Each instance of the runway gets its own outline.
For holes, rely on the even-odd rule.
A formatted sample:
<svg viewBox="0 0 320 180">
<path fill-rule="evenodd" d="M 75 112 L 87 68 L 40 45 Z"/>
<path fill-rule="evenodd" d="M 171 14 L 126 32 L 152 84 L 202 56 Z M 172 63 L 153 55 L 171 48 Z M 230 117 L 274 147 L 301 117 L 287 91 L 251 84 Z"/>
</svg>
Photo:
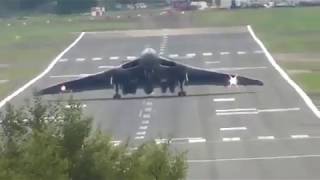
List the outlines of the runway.
<svg viewBox="0 0 320 180">
<path fill-rule="evenodd" d="M 94 126 L 112 134 L 116 143 L 120 143 L 130 138 L 134 145 L 154 138 L 159 144 L 171 138 L 173 148 L 184 151 L 188 151 L 188 160 L 189 166 L 188 179 L 197 180 L 236 178 L 237 179 L 277 179 L 288 178 L 293 179 L 320 178 L 320 172 L 317 168 L 320 162 L 320 121 L 309 108 L 295 90 L 284 80 L 267 59 L 264 52 L 250 34 L 246 27 L 232 27 L 234 28 L 171 29 L 140 31 L 86 33 L 82 39 L 59 60 L 52 70 L 16 99 L 22 99 L 30 95 L 31 89 L 36 88 L 40 89 L 56 83 L 85 76 L 102 71 L 133 59 L 138 56 L 145 47 L 151 47 L 157 50 L 162 56 L 171 58 L 176 61 L 194 66 L 217 71 L 242 75 L 261 80 L 266 84 L 262 87 L 233 87 L 229 88 L 209 86 L 203 87 L 185 87 L 189 97 L 176 97 L 169 94 L 161 94 L 158 89 L 150 98 L 138 98 L 146 95 L 140 90 L 136 96 L 128 96 L 123 100 L 112 100 L 113 91 L 94 91 L 76 94 L 74 98 L 80 100 L 86 114 L 94 117 Z M 56 96 L 48 96 L 45 98 L 53 100 Z"/>
</svg>

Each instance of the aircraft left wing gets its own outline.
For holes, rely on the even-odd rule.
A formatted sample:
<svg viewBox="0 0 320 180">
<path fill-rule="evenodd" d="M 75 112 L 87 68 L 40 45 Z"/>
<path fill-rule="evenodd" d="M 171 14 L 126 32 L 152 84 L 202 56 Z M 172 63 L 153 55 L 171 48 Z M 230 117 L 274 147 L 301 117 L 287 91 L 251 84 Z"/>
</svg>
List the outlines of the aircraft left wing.
<svg viewBox="0 0 320 180">
<path fill-rule="evenodd" d="M 108 89 L 113 87 L 112 84 L 113 79 L 112 78 L 113 74 L 113 70 L 108 70 L 110 71 L 107 71 L 89 76 L 75 80 L 64 82 L 44 89 L 39 91 L 37 94 L 40 95 L 53 94 L 57 94 L 67 92 L 78 92 L 90 90 Z"/>
<path fill-rule="evenodd" d="M 211 85 L 222 86 L 237 85 L 241 85 L 245 86 L 252 85 L 262 86 L 263 85 L 262 81 L 249 78 L 241 76 L 239 76 L 231 74 L 220 73 L 207 70 L 198 69 L 198 68 L 189 67 L 185 66 L 186 70 L 186 78 L 185 76 L 186 81 L 186 85 Z"/>
</svg>

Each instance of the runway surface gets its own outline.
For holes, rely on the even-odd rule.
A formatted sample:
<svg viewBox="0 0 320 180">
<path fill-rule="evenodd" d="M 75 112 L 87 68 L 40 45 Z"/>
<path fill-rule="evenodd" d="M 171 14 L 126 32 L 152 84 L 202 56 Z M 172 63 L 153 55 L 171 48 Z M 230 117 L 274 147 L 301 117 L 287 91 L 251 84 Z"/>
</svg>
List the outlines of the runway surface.
<svg viewBox="0 0 320 180">
<path fill-rule="evenodd" d="M 94 117 L 94 127 L 100 128 L 107 133 L 112 133 L 115 141 L 121 143 L 129 137 L 136 144 L 153 139 L 160 143 L 171 138 L 173 148 L 188 151 L 189 172 L 188 179 L 198 180 L 235 178 L 239 179 L 258 178 L 277 179 L 288 178 L 293 179 L 320 178 L 318 167 L 320 163 L 320 122 L 295 91 L 279 74 L 270 64 L 261 49 L 251 36 L 246 27 L 189 29 L 137 31 L 87 33 L 71 50 L 64 55 L 49 73 L 21 95 L 18 99 L 28 96 L 31 88 L 43 88 L 53 84 L 106 70 L 138 56 L 145 47 L 151 47 L 157 50 L 161 55 L 186 64 L 217 71 L 238 74 L 261 80 L 266 84 L 262 87 L 234 87 L 230 88 L 209 86 L 203 87 L 187 87 L 186 91 L 191 96 L 183 97 L 174 97 L 169 94 L 162 95 L 158 89 L 150 98 L 135 98 L 145 96 L 141 90 L 136 96 L 129 96 L 122 100 L 111 100 L 114 92 L 110 90 L 102 91 L 94 91 L 75 94 L 75 99 L 81 100 L 82 106 L 87 114 Z M 47 96 L 48 99 L 55 99 L 55 96 Z"/>
</svg>

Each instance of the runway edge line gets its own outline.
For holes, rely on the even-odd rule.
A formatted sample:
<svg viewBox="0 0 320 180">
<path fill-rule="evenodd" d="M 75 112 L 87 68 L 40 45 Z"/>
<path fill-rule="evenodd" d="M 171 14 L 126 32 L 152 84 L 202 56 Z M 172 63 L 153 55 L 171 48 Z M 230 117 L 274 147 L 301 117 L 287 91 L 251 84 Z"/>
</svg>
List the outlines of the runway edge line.
<svg viewBox="0 0 320 180">
<path fill-rule="evenodd" d="M 247 24 L 247 28 L 249 32 L 252 37 L 264 52 L 265 55 L 271 64 L 280 74 L 295 90 L 301 97 L 304 101 L 306 104 L 317 117 L 318 118 L 320 119 L 320 112 L 314 104 L 308 95 L 294 82 L 276 62 L 272 56 L 266 48 L 262 42 L 255 34 L 251 26 Z"/>
<path fill-rule="evenodd" d="M 18 95 L 26 89 L 44 76 L 50 71 L 63 55 L 69 51 L 72 48 L 82 39 L 85 34 L 85 32 L 81 32 L 81 33 L 73 43 L 71 44 L 56 57 L 48 66 L 44 71 L 34 78 L 28 82 L 18 89 L 8 96 L 2 100 L 1 100 L 0 104 L 0 108 L 1 108 L 8 102 L 16 96 Z"/>
</svg>

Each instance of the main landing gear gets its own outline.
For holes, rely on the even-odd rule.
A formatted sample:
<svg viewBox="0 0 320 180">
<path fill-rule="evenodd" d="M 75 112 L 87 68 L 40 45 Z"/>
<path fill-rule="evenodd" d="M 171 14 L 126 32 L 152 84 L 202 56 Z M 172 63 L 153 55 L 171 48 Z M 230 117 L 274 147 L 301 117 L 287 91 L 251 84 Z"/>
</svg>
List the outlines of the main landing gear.
<svg viewBox="0 0 320 180">
<path fill-rule="evenodd" d="M 119 93 L 119 86 L 117 83 L 115 86 L 115 90 L 116 92 L 114 96 L 113 95 L 113 99 L 120 99 L 121 97 L 121 95 Z"/>
<path fill-rule="evenodd" d="M 183 90 L 183 86 L 184 82 L 182 81 L 179 82 L 180 90 L 178 93 L 178 96 L 186 96 L 186 92 Z"/>
</svg>

